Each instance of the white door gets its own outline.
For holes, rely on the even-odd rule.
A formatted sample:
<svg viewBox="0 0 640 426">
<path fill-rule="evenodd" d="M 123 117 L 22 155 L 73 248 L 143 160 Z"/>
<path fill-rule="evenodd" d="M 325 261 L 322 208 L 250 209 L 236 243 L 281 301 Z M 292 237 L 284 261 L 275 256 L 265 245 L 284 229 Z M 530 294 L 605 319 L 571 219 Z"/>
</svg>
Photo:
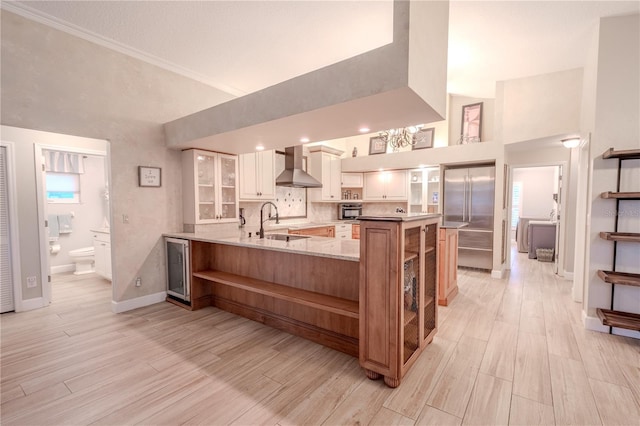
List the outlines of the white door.
<svg viewBox="0 0 640 426">
<path fill-rule="evenodd" d="M 14 302 L 12 259 L 9 214 L 9 203 L 7 163 L 7 148 L 1 145 L 0 150 L 0 279 L 1 284 L 0 301 L 0 313 L 12 311 L 15 309 Z"/>
<path fill-rule="evenodd" d="M 239 156 L 239 164 L 240 174 L 239 179 L 240 199 L 247 199 L 251 200 L 259 198 L 259 190 L 257 186 L 258 181 L 261 177 L 257 176 L 258 170 L 258 165 L 257 161 L 258 157 L 258 153 L 251 153 L 247 154 L 243 154 Z"/>
</svg>

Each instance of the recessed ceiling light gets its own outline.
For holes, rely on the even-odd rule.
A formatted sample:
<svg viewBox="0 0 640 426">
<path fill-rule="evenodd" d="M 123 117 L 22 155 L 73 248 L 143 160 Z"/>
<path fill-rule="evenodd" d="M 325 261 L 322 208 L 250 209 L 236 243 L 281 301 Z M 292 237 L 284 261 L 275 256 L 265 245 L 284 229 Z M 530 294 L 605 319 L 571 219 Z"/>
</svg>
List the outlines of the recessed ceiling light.
<svg viewBox="0 0 640 426">
<path fill-rule="evenodd" d="M 256 151 L 262 151 L 266 148 L 264 146 L 260 144 L 261 145 L 258 145 L 255 147 Z"/>
<path fill-rule="evenodd" d="M 366 127 L 361 127 L 359 130 L 360 133 L 368 133 L 370 130 L 370 128 Z"/>
<path fill-rule="evenodd" d="M 300 140 L 300 142 L 305 143 L 309 142 L 311 140 L 307 137 L 302 137 Z"/>
</svg>

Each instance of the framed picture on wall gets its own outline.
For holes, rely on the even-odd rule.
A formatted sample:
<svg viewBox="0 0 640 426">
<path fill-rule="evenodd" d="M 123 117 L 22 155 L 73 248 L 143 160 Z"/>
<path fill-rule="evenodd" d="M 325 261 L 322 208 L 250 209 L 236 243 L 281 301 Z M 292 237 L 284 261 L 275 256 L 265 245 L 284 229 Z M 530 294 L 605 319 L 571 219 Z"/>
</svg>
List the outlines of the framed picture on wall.
<svg viewBox="0 0 640 426">
<path fill-rule="evenodd" d="M 433 146 L 435 132 L 435 128 L 428 128 L 426 129 L 421 129 L 413 135 L 413 140 L 414 144 L 412 146 L 412 150 L 423 149 L 428 148 L 432 148 Z"/>
<path fill-rule="evenodd" d="M 482 112 L 483 102 L 466 105 L 462 106 L 462 114 L 461 137 L 460 141 L 462 144 L 480 142 L 481 140 L 482 118 Z"/>
<path fill-rule="evenodd" d="M 387 147 L 387 141 L 382 137 L 380 136 L 370 137 L 369 155 L 382 154 L 386 153 Z"/>
<path fill-rule="evenodd" d="M 139 166 L 138 169 L 139 187 L 161 187 L 161 168 L 157 167 L 153 167 Z"/>
</svg>

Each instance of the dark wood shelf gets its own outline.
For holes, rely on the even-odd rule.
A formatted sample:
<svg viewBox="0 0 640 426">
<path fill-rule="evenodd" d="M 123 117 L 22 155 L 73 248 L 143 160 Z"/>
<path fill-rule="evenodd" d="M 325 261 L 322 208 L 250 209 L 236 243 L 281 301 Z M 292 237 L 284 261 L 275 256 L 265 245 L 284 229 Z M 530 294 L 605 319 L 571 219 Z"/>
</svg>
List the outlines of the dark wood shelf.
<svg viewBox="0 0 640 426">
<path fill-rule="evenodd" d="M 604 281 L 611 284 L 633 286 L 640 287 L 640 274 L 619 272 L 611 271 L 598 270 L 597 275 Z"/>
<path fill-rule="evenodd" d="M 624 242 L 640 242 L 640 233 L 635 233 L 613 232 L 600 232 L 600 237 L 606 240 Z"/>
<path fill-rule="evenodd" d="M 601 198 L 606 199 L 622 199 L 635 200 L 640 199 L 640 192 L 616 192 L 609 191 L 601 193 Z"/>
<path fill-rule="evenodd" d="M 636 314 L 618 311 L 602 309 L 597 309 L 597 314 L 603 324 L 607 326 L 627 329 L 631 330 L 640 331 L 640 314 Z"/>
<path fill-rule="evenodd" d="M 603 153 L 603 159 L 609 159 L 613 158 L 624 159 L 640 159 L 640 150 L 621 150 L 617 151 L 613 148 L 609 148 L 608 150 Z"/>
</svg>

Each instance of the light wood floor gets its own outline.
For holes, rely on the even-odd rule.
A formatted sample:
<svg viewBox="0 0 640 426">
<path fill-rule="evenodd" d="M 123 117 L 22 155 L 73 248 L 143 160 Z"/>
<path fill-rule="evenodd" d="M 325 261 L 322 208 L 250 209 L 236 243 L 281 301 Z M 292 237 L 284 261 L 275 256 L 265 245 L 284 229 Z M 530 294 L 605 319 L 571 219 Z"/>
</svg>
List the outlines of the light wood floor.
<svg viewBox="0 0 640 426">
<path fill-rule="evenodd" d="M 242 424 L 290 425 L 385 424 L 526 424 L 640 424 L 640 341 L 587 331 L 581 327 L 579 305 L 570 301 L 570 283 L 553 275 L 550 264 L 526 259 L 526 255 L 516 254 L 509 279 L 495 280 L 484 273 L 462 270 L 459 281 L 460 293 L 450 306 L 439 310 L 439 330 L 436 338 L 395 391 L 385 386 L 382 381 L 368 381 L 355 358 L 213 308 L 190 312 L 165 302 L 119 315 L 110 312 L 111 284 L 96 277 L 56 279 L 53 285 L 54 302 L 47 309 L 1 315 L 1 425 Z"/>
</svg>

